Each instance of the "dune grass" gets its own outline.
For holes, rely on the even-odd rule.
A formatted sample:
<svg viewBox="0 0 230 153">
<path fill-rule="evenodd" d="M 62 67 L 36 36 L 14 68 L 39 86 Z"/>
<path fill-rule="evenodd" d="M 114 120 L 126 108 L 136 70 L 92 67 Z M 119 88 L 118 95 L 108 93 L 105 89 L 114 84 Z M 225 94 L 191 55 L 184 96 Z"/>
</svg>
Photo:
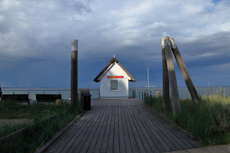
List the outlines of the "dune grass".
<svg viewBox="0 0 230 153">
<path fill-rule="evenodd" d="M 230 132 L 218 132 L 210 133 L 210 126 L 223 126 L 230 125 L 230 98 L 218 94 L 216 95 L 211 95 L 200 97 L 200 101 L 199 104 L 194 104 L 192 100 L 188 99 L 180 100 L 181 104 L 181 114 L 177 118 L 173 118 L 172 108 L 168 111 L 163 109 L 163 97 L 152 97 L 151 99 L 146 97 L 144 103 L 151 107 L 153 107 L 166 116 L 195 136 L 196 136 L 203 145 L 208 146 L 224 144 L 230 144 Z"/>
<path fill-rule="evenodd" d="M 78 109 L 73 109 L 70 105 L 66 104 L 62 104 L 61 106 L 51 105 L 39 104 L 23 105 L 17 104 L 11 101 L 7 104 L 0 104 L 1 110 L 0 108 L 0 113 L 1 117 L 9 119 L 16 118 L 30 118 L 35 119 L 35 121 L 39 123 L 37 126 L 28 130 L 22 135 L 0 146 L 0 153 L 8 152 L 6 153 L 13 152 L 34 152 L 40 146 L 49 139 L 57 132 L 66 125 L 79 114 L 82 110 L 79 104 Z M 21 128 L 28 126 L 28 124 L 14 124 L 16 125 L 7 128 L 11 129 L 10 133 L 11 133 Z M 51 120 L 42 123 L 38 122 L 48 118 L 54 115 L 58 115 L 57 117 Z M 6 131 L 2 133 L 3 136 L 6 135 Z M 4 127 L 5 126 L 1 126 L 1 132 Z"/>
<path fill-rule="evenodd" d="M 3 119 L 15 119 L 24 118 L 33 119 L 35 118 L 40 119 L 40 120 L 56 114 L 57 113 L 55 110 L 55 105 L 52 105 L 48 106 L 44 104 L 37 104 L 23 105 L 20 103 L 16 103 L 16 102 L 12 100 L 9 100 L 4 102 L 0 101 L 0 118 Z"/>
<path fill-rule="evenodd" d="M 12 100 L 9 100 L 4 102 L 0 101 L 0 119 L 4 119 L 8 120 L 15 119 L 30 119 L 35 121 L 29 122 L 18 123 L 4 124 L 0 125 L 0 138 L 5 136 L 11 133 L 28 126 L 33 124 L 33 122 L 37 122 L 45 119 L 57 114 L 57 111 L 55 111 L 54 105 L 52 106 L 43 105 L 39 104 L 40 105 L 35 104 L 29 105 L 23 105 Z"/>
</svg>

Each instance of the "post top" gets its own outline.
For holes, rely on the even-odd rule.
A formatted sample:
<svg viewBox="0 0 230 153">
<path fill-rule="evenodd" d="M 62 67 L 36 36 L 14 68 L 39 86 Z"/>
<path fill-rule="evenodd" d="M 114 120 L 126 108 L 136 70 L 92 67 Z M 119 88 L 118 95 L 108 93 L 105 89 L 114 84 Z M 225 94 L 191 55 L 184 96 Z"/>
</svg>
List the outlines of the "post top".
<svg viewBox="0 0 230 153">
<path fill-rule="evenodd" d="M 71 51 L 78 51 L 78 40 L 74 39 L 72 39 Z"/>
</svg>

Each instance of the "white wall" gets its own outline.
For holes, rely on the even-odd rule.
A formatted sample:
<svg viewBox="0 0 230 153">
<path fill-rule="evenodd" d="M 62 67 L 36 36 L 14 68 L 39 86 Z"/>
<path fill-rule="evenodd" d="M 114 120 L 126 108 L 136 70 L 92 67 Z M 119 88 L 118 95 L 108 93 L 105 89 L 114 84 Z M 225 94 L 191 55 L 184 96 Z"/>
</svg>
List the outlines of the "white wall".
<svg viewBox="0 0 230 153">
<path fill-rule="evenodd" d="M 130 79 L 126 73 L 120 68 L 120 66 L 115 63 L 114 64 L 108 72 L 101 78 L 100 85 L 100 98 L 102 99 L 106 99 L 106 98 L 110 99 L 111 98 L 118 98 L 127 99 L 129 94 L 129 79 Z M 118 90 L 111 90 L 111 80 L 118 80 Z M 107 76 L 124 76 L 124 78 L 107 78 Z"/>
</svg>

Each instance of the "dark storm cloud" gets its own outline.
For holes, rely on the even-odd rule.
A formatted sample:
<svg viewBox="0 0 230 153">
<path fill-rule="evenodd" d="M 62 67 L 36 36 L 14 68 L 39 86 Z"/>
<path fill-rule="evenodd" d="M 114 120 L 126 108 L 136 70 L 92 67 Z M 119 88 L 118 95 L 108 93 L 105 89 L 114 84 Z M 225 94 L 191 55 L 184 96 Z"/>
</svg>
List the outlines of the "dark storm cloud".
<svg viewBox="0 0 230 153">
<path fill-rule="evenodd" d="M 135 1 L 131 0 L 121 1 L 114 0 L 110 1 L 104 0 L 97 1 L 89 0 L 51 0 L 47 1 L 25 0 L 1 0 L 0 5 L 0 82 L 5 86 L 54 86 L 69 87 L 70 71 L 70 59 L 71 39 L 79 39 L 79 85 L 85 87 L 89 86 L 94 87 L 100 86 L 91 82 L 96 75 L 106 66 L 114 54 L 120 62 L 134 77 L 137 81 L 134 86 L 140 86 L 146 81 L 146 68 L 149 66 L 151 79 L 152 83 L 161 86 L 161 38 L 166 35 L 174 38 L 180 50 L 185 63 L 191 73 L 191 77 L 196 77 L 195 81 L 202 82 L 202 78 L 208 73 L 218 73 L 222 76 L 228 76 L 227 67 L 229 63 L 230 21 L 229 23 L 230 13 L 230 3 L 225 0 L 220 1 L 204 0 L 183 1 L 179 0 L 172 1 L 166 0 L 147 0 Z M 214 71 L 211 67 L 215 67 Z"/>
</svg>

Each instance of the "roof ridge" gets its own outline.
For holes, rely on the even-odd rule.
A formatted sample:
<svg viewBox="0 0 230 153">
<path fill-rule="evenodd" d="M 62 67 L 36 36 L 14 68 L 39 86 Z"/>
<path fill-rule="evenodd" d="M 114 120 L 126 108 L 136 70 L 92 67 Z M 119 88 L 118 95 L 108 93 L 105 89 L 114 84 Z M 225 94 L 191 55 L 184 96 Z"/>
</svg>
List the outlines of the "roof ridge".
<svg viewBox="0 0 230 153">
<path fill-rule="evenodd" d="M 110 64 L 111 62 L 111 64 L 115 62 L 118 63 L 120 62 L 114 57 L 115 58 L 112 58 L 109 62 Z"/>
<path fill-rule="evenodd" d="M 120 64 L 118 60 L 114 57 L 115 58 L 113 58 L 110 60 L 108 65 L 95 77 L 94 81 L 96 82 L 100 82 L 99 78 L 105 73 L 103 72 L 107 72 L 106 71 L 110 66 L 110 65 L 114 63 L 114 62 L 118 64 L 120 67 L 131 79 L 130 81 L 135 82 L 136 81 L 130 73 Z"/>
</svg>

